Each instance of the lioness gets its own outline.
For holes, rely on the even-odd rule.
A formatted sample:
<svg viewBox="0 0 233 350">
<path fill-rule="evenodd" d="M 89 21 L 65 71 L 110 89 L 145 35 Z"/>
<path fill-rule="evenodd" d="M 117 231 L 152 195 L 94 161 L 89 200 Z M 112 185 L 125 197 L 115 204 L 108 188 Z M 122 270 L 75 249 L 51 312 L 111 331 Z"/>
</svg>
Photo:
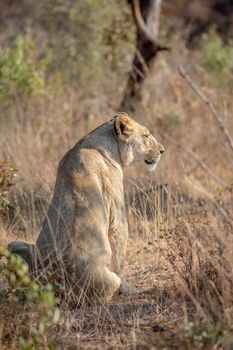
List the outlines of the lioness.
<svg viewBox="0 0 233 350">
<path fill-rule="evenodd" d="M 55 262 L 63 266 L 73 287 L 77 290 L 81 291 L 85 290 L 85 295 L 90 299 L 108 303 L 121 284 L 121 276 L 124 264 L 128 232 L 123 183 L 123 168 L 136 160 L 141 161 L 146 164 L 149 170 L 154 171 L 164 150 L 163 146 L 154 138 L 146 127 L 140 125 L 125 113 L 119 113 L 114 118 L 100 126 L 79 141 L 72 149 L 67 152 L 60 162 L 58 168 L 54 194 L 40 233 L 35 246 L 22 242 L 11 242 L 8 247 L 11 252 L 20 254 L 24 258 L 31 268 L 35 266 L 35 262 L 39 263 L 40 268 Z"/>
</svg>

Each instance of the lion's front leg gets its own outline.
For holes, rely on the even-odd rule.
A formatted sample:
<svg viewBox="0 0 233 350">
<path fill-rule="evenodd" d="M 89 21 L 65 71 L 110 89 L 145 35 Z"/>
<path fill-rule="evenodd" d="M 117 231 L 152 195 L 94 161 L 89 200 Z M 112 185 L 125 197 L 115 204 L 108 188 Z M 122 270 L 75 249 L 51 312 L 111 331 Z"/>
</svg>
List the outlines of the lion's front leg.
<svg viewBox="0 0 233 350">
<path fill-rule="evenodd" d="M 121 279 L 121 285 L 119 291 L 121 293 L 129 295 L 130 294 L 137 294 L 138 290 L 129 282 L 122 278 L 126 257 L 127 244 L 128 238 L 128 225 L 126 216 L 125 212 L 119 212 L 112 210 L 111 213 L 112 214 L 111 219 L 109 230 L 109 240 L 111 248 L 112 253 L 111 262 L 111 270 L 115 272 Z"/>
<path fill-rule="evenodd" d="M 124 277 L 122 278 L 125 263 L 128 235 L 128 229 L 127 225 L 121 230 L 117 229 L 113 229 L 109 232 L 110 242 L 112 253 L 111 266 L 111 270 L 115 272 L 121 279 L 121 284 L 118 292 L 128 295 L 138 294 L 138 290 L 135 288 L 133 284 L 125 280 Z"/>
<path fill-rule="evenodd" d="M 118 198 L 118 200 L 112 203 L 110 210 L 110 216 L 108 236 L 111 249 L 111 268 L 120 278 L 123 272 L 125 261 L 127 245 L 128 237 L 128 226 L 125 207 L 124 201 L 124 197 L 122 194 L 122 198 Z"/>
<path fill-rule="evenodd" d="M 109 233 L 109 239 L 112 252 L 111 263 L 111 268 L 120 278 L 122 275 L 123 271 L 125 262 L 127 245 L 128 235 L 128 229 L 127 222 L 125 225 L 121 225 L 117 227 L 114 227 L 110 228 Z"/>
</svg>

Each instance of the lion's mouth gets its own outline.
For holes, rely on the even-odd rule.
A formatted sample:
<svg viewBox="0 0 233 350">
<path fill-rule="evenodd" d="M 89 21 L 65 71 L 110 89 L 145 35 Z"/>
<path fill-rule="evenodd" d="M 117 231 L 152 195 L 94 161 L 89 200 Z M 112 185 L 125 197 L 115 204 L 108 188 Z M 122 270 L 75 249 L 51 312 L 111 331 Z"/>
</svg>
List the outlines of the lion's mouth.
<svg viewBox="0 0 233 350">
<path fill-rule="evenodd" d="M 156 170 L 154 169 L 156 169 L 159 162 L 160 158 L 156 159 L 148 160 L 145 160 L 145 162 L 149 171 L 152 172 Z"/>
<path fill-rule="evenodd" d="M 148 165 L 152 165 L 156 163 L 158 161 L 154 160 L 145 160 L 145 163 Z"/>
</svg>

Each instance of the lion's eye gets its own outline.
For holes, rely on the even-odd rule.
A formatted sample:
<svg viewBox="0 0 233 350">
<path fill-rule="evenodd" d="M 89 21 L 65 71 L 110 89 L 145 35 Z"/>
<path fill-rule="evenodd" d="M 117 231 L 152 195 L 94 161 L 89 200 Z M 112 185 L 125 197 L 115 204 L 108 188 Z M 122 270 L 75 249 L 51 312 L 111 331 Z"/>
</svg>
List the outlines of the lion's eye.
<svg viewBox="0 0 233 350">
<path fill-rule="evenodd" d="M 146 134 L 142 136 L 149 138 L 147 137 L 151 136 L 148 134 Z"/>
</svg>

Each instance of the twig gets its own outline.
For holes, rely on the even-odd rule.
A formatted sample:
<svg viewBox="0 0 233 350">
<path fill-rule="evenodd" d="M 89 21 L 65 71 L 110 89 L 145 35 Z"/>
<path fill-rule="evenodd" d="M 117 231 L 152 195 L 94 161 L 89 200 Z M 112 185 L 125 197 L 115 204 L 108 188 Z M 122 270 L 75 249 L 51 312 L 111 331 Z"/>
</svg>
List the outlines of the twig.
<svg viewBox="0 0 233 350">
<path fill-rule="evenodd" d="M 215 107 L 212 103 L 203 93 L 198 86 L 194 83 L 190 77 L 185 71 L 185 70 L 181 65 L 178 69 L 180 74 L 183 79 L 185 79 L 188 84 L 192 89 L 208 107 L 210 111 L 211 111 L 217 122 L 224 136 L 232 151 L 233 151 L 233 141 L 226 127 L 225 126 L 219 113 Z"/>
<path fill-rule="evenodd" d="M 136 49 L 136 53 L 135 53 L 138 59 L 138 60 L 141 64 L 145 73 L 147 74 L 149 73 L 149 69 L 141 53 L 138 49 Z M 144 76 L 144 74 L 141 75 Z"/>
<path fill-rule="evenodd" d="M 168 135 L 165 133 L 160 131 L 159 133 L 165 138 L 167 139 L 173 144 L 180 147 L 183 150 L 193 158 L 206 172 L 211 178 L 221 186 L 224 188 L 227 188 L 228 186 L 227 184 L 216 175 L 213 172 L 199 156 L 190 149 L 186 147 L 174 140 Z"/>
<path fill-rule="evenodd" d="M 219 177 L 215 175 L 212 171 L 198 155 L 191 150 L 185 147 L 176 141 L 171 138 L 170 136 L 165 133 L 160 131 L 161 136 L 165 138 L 171 142 L 173 144 L 180 147 L 188 154 L 197 161 L 197 162 L 206 172 L 211 178 L 224 188 L 227 189 L 228 187 L 226 183 L 222 181 Z M 233 222 L 226 211 L 217 201 L 212 194 L 205 190 L 203 186 L 201 186 L 202 188 L 202 193 L 204 192 L 207 198 L 214 204 L 216 208 L 229 224 L 233 227 Z"/>
<path fill-rule="evenodd" d="M 152 12 L 153 10 L 154 14 L 154 27 L 155 31 L 153 33 L 151 30 L 151 24 L 149 29 L 148 23 L 145 23 L 144 19 L 141 12 L 140 5 L 140 1 L 138 0 L 133 0 L 132 3 L 132 11 L 135 22 L 137 27 L 137 31 L 140 35 L 142 38 L 144 42 L 148 42 L 153 43 L 154 48 L 158 51 L 167 50 L 165 51 L 170 51 L 170 48 L 166 46 L 161 45 L 157 39 L 156 32 L 158 30 L 159 22 L 159 16 L 160 12 L 161 0 L 159 0 L 156 7 L 153 6 Z M 151 18 L 149 18 L 149 19 L 151 23 Z"/>
<path fill-rule="evenodd" d="M 157 37 L 158 37 L 159 32 L 160 16 L 161 10 L 162 0 L 151 1 L 151 11 L 149 11 L 147 22 L 147 25 L 151 33 L 152 32 L 156 38 Z"/>
<path fill-rule="evenodd" d="M 218 202 L 215 198 L 213 194 L 209 192 L 204 188 L 200 182 L 193 177 L 192 176 L 191 183 L 192 181 L 192 186 L 198 191 L 203 194 L 204 193 L 206 197 L 207 198 L 211 201 L 216 208 L 223 217 L 228 224 L 230 224 L 233 229 L 233 222 L 229 216 L 227 212 Z"/>
<path fill-rule="evenodd" d="M 201 304 L 197 298 L 192 291 L 192 290 L 189 285 L 189 284 L 183 274 L 177 266 L 177 265 L 174 261 L 174 260 L 168 257 L 167 261 L 168 261 L 175 272 L 176 272 L 180 286 L 181 286 L 182 290 L 186 290 L 185 291 L 187 295 L 194 305 L 196 309 L 196 312 L 204 319 L 207 324 L 209 324 L 209 321 L 207 316 Z"/>
</svg>

